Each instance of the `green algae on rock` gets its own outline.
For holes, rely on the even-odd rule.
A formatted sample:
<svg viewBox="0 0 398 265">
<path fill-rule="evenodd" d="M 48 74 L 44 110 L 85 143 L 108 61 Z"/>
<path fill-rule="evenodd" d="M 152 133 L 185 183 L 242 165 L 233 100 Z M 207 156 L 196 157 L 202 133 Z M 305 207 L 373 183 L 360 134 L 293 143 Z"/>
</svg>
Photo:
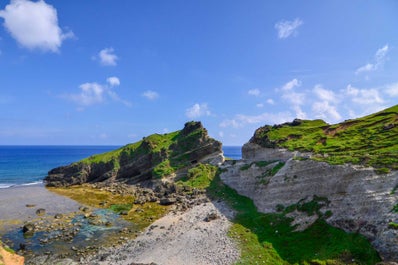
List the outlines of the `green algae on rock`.
<svg viewBox="0 0 398 265">
<path fill-rule="evenodd" d="M 67 186 L 85 183 L 104 182 L 110 183 L 115 182 L 121 182 L 130 184 L 134 184 L 145 181 L 157 179 L 175 174 L 182 170 L 186 170 L 201 161 L 217 164 L 223 162 L 221 143 L 209 137 L 207 131 L 200 122 L 187 122 L 182 130 L 166 134 L 154 134 L 144 138 L 140 141 L 106 153 L 92 156 L 70 165 L 52 169 L 44 180 L 47 186 Z"/>
</svg>

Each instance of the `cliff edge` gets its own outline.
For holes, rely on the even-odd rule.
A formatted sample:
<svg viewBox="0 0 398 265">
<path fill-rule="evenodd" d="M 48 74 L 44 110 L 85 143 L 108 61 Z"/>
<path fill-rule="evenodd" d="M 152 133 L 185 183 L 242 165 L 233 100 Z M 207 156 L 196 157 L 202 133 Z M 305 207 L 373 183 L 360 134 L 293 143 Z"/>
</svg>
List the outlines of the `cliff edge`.
<svg viewBox="0 0 398 265">
<path fill-rule="evenodd" d="M 54 187 L 67 186 L 88 183 L 103 182 L 107 183 L 120 182 L 130 184 L 134 184 L 142 182 L 155 180 L 175 175 L 181 172 L 185 172 L 194 165 L 200 162 L 219 164 L 224 161 L 222 150 L 222 144 L 214 139 L 210 138 L 207 131 L 200 122 L 187 122 L 182 130 L 166 134 L 154 134 L 144 138 L 138 142 L 124 146 L 117 150 L 89 157 L 73 164 L 52 169 L 44 179 L 45 184 L 50 187 Z"/>
<path fill-rule="evenodd" d="M 271 126 L 267 125 L 257 129 L 253 137 L 242 149 L 243 161 L 225 162 L 225 169 L 221 176 L 222 180 L 241 194 L 251 198 L 259 210 L 266 213 L 282 212 L 293 219 L 292 224 L 299 230 L 303 230 L 311 226 L 316 220 L 321 219 L 333 226 L 349 232 L 356 232 L 365 236 L 377 250 L 384 261 L 398 261 L 398 137 L 398 105 L 383 111 L 361 118 L 333 125 L 328 124 L 321 120 L 295 120 L 289 123 Z"/>
</svg>

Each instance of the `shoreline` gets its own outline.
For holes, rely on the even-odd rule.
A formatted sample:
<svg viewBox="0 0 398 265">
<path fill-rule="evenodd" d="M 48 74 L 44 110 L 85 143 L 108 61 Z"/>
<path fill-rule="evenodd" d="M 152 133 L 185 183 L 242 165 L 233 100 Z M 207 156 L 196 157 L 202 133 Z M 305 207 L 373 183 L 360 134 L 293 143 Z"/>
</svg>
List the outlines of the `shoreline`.
<svg viewBox="0 0 398 265">
<path fill-rule="evenodd" d="M 0 196 L 0 234 L 12 229 L 16 228 L 24 223 L 32 220 L 38 218 L 36 211 L 39 209 L 45 209 L 47 215 L 53 215 L 61 213 L 63 214 L 77 211 L 80 205 L 78 202 L 68 198 L 49 191 L 45 188 L 44 183 L 35 183 L 37 184 L 25 185 L 19 185 L 1 189 Z"/>
</svg>

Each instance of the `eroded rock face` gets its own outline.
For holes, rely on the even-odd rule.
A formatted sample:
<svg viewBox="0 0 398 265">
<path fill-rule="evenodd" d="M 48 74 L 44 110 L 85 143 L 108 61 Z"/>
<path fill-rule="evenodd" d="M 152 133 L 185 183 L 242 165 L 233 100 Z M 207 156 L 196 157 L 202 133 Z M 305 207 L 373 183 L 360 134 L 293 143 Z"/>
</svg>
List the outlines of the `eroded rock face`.
<svg viewBox="0 0 398 265">
<path fill-rule="evenodd" d="M 318 162 L 304 157 L 294 157 L 295 154 L 285 150 L 281 151 L 271 148 L 262 148 L 252 143 L 246 146 L 243 156 L 250 159 L 227 165 L 225 172 L 220 175 L 222 180 L 241 194 L 253 199 L 258 209 L 263 212 L 276 212 L 278 207 L 295 204 L 302 200 L 310 200 L 314 196 L 325 197 L 331 202 L 322 208 L 324 212 L 331 211 L 332 215 L 326 220 L 329 224 L 350 232 L 359 232 L 368 238 L 386 261 L 398 261 L 398 230 L 388 226 L 390 222 L 398 223 L 398 213 L 391 211 L 398 202 L 398 194 L 391 191 L 398 185 L 398 172 L 381 175 L 376 174 L 373 169 L 349 165 L 331 165 L 324 162 Z M 265 176 L 264 173 L 274 167 L 276 162 L 264 167 L 257 166 L 253 161 L 261 161 L 264 160 L 279 160 L 286 161 L 285 165 L 273 176 Z"/>
<path fill-rule="evenodd" d="M 215 164 L 221 164 L 224 160 L 221 143 L 209 137 L 207 131 L 200 122 L 188 122 L 182 130 L 178 132 L 165 135 L 152 135 L 135 144 L 125 146 L 119 152 L 112 154 L 110 159 L 106 154 L 94 160 L 87 159 L 70 165 L 52 169 L 44 180 L 47 186 L 66 186 L 86 183 L 105 182 L 109 183 L 120 182 L 134 184 L 158 178 L 154 172 L 159 165 L 165 164 L 166 170 L 160 169 L 157 174 L 174 174 L 179 169 L 186 169 L 199 162 L 203 162 Z"/>
</svg>

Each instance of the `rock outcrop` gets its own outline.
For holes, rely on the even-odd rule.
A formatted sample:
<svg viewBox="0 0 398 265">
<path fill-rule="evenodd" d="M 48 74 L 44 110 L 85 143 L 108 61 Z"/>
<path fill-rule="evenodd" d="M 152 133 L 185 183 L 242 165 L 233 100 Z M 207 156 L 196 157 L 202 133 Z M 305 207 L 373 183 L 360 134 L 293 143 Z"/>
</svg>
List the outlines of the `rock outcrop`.
<svg viewBox="0 0 398 265">
<path fill-rule="evenodd" d="M 379 253 L 384 261 L 398 261 L 398 172 L 396 168 L 398 142 L 389 135 L 395 130 L 398 119 L 398 107 L 397 106 L 360 119 L 347 121 L 336 125 L 327 125 L 321 121 L 305 121 L 297 120 L 282 125 L 266 126 L 259 128 L 249 142 L 242 147 L 243 160 L 225 163 L 221 179 L 241 194 L 251 198 L 259 210 L 266 213 L 280 211 L 290 206 L 321 198 L 324 202 L 321 206 L 321 215 L 329 224 L 349 232 L 358 232 L 367 238 Z M 290 213 L 298 229 L 304 229 L 313 223 L 320 216 L 310 216 L 306 213 L 296 212 Z"/>
<path fill-rule="evenodd" d="M 120 182 L 131 184 L 158 179 L 176 174 L 189 168 L 199 162 L 218 164 L 222 163 L 224 160 L 221 143 L 209 137 L 207 131 L 200 122 L 188 122 L 181 131 L 161 135 L 157 134 L 146 137 L 141 141 L 127 145 L 117 150 L 88 158 L 70 165 L 56 168 L 49 171 L 48 175 L 44 180 L 47 186 L 66 186 L 86 183 L 105 182 L 109 183 Z"/>
</svg>

